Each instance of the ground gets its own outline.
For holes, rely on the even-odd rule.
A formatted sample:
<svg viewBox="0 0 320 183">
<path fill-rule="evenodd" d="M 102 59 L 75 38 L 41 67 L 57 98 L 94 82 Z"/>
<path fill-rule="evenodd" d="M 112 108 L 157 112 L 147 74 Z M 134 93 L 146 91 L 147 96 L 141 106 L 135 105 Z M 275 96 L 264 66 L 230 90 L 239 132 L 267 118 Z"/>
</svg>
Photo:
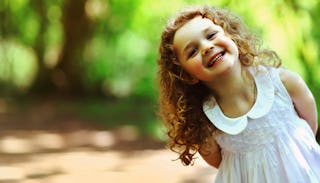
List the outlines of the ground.
<svg viewBox="0 0 320 183">
<path fill-rule="evenodd" d="M 165 148 L 165 142 L 141 136 L 131 126 L 125 125 L 121 125 L 111 130 L 102 128 L 87 121 L 84 121 L 76 115 L 68 113 L 58 114 L 55 109 L 55 105 L 48 101 L 33 103 L 33 105 L 24 106 L 12 105 L 6 101 L 0 101 L 0 183 L 103 183 L 107 182 L 122 183 L 132 182 L 147 183 L 151 182 L 156 183 L 198 183 L 213 182 L 217 171 L 208 165 L 200 158 L 196 159 L 195 164 L 187 167 L 182 165 L 179 161 L 173 161 L 177 158 L 176 154 Z"/>
</svg>

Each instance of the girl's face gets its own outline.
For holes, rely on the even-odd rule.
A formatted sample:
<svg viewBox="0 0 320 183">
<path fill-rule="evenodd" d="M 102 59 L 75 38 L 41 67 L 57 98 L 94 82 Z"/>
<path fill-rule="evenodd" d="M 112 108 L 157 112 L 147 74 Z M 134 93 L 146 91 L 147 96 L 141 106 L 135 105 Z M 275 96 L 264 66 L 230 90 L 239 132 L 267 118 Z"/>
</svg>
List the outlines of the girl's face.
<svg viewBox="0 0 320 183">
<path fill-rule="evenodd" d="M 209 19 L 198 16 L 189 21 L 176 31 L 173 42 L 173 46 L 181 66 L 184 70 L 197 79 L 206 82 L 212 81 L 217 77 L 222 75 L 228 71 L 235 65 L 239 65 L 238 58 L 239 54 L 237 46 L 234 41 L 229 38 L 221 27 L 215 24 Z"/>
</svg>

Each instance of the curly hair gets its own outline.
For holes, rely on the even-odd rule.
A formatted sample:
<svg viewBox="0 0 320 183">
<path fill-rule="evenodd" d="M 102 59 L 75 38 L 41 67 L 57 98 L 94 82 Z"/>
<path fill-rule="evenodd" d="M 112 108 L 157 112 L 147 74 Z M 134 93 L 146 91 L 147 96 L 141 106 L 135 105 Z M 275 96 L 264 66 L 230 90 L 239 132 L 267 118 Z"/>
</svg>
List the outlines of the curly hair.
<svg viewBox="0 0 320 183">
<path fill-rule="evenodd" d="M 227 35 L 235 42 L 238 47 L 239 53 L 239 59 L 244 66 L 256 66 L 260 64 L 268 66 L 273 66 L 277 67 L 281 65 L 281 61 L 274 51 L 265 49 L 260 49 L 261 41 L 252 32 L 248 30 L 239 17 L 224 9 L 218 9 L 214 7 L 205 6 L 198 7 L 192 7 L 184 10 L 177 14 L 177 16 L 169 20 L 162 33 L 160 42 L 158 63 L 159 69 L 158 74 L 160 94 L 159 92 L 160 114 L 166 127 L 169 140 L 168 145 L 171 150 L 179 154 L 179 158 L 185 166 L 193 163 L 194 155 L 199 151 L 200 147 L 204 146 L 213 132 L 217 130 L 207 118 L 202 110 L 202 103 L 210 94 L 209 90 L 205 85 L 200 82 L 194 84 L 190 75 L 181 68 L 177 57 L 173 48 L 173 39 L 176 31 L 186 23 L 197 16 L 201 16 L 210 19 L 216 24 L 222 27 Z"/>
</svg>

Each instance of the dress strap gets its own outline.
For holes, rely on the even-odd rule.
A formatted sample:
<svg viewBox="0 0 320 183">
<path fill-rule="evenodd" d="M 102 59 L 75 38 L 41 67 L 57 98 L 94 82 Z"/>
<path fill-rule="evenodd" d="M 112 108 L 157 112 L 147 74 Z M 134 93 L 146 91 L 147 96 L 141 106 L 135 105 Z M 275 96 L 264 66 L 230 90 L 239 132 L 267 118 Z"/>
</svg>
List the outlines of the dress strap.
<svg viewBox="0 0 320 183">
<path fill-rule="evenodd" d="M 285 69 L 283 68 L 279 67 L 281 68 L 270 68 L 270 74 L 271 78 L 273 81 L 275 89 L 276 94 L 283 100 L 286 102 L 291 103 L 292 103 L 292 101 L 291 97 L 283 83 L 281 79 L 280 74 L 281 70 Z"/>
</svg>

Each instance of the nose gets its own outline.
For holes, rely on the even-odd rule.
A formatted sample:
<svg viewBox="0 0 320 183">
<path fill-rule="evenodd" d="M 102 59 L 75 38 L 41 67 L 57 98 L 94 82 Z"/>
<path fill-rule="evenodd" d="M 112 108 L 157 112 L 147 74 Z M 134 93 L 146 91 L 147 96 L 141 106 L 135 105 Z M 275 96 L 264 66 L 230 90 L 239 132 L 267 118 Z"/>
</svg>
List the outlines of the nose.
<svg viewBox="0 0 320 183">
<path fill-rule="evenodd" d="M 214 46 L 212 44 L 208 44 L 204 46 L 202 52 L 201 51 L 202 56 L 204 56 L 211 52 L 213 50 Z"/>
</svg>

